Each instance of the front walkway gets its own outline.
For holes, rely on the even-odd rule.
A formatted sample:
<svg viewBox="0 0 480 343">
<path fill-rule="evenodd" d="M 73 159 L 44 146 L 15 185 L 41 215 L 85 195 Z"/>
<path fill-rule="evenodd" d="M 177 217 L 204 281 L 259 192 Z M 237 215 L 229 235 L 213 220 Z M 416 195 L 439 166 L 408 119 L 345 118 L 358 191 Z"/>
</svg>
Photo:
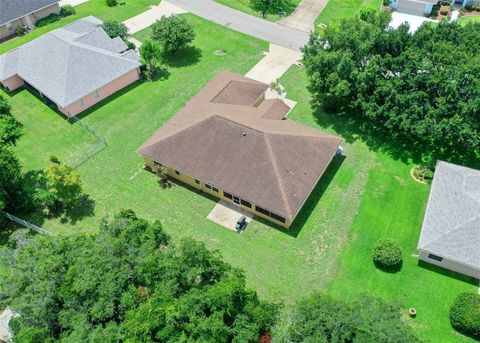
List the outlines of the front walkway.
<svg viewBox="0 0 480 343">
<path fill-rule="evenodd" d="M 162 0 L 158 6 L 151 6 L 151 9 L 140 14 L 123 22 L 129 30 L 129 34 L 133 34 L 146 28 L 150 26 L 158 20 L 163 16 L 169 16 L 173 14 L 177 14 L 186 13 L 187 11 L 179 7 L 172 4 L 166 0 Z"/>
<path fill-rule="evenodd" d="M 262 60 L 249 71 L 245 76 L 268 84 L 277 80 L 294 64 L 302 59 L 302 55 L 300 52 L 277 45 L 271 43 L 269 47 L 269 51 Z"/>
<path fill-rule="evenodd" d="M 90 1 L 88 0 L 61 0 L 59 3 L 60 6 L 69 5 L 73 6 L 77 6 L 81 4 Z"/>
<path fill-rule="evenodd" d="M 236 231 L 236 224 L 241 216 L 245 216 L 248 223 L 252 220 L 253 216 L 252 214 L 233 204 L 227 202 L 223 200 L 219 200 L 217 204 L 209 214 L 206 218 L 220 225 L 232 230 Z M 246 228 L 248 229 L 248 224 Z"/>
<path fill-rule="evenodd" d="M 278 23 L 287 26 L 306 32 L 310 32 L 315 31 L 315 21 L 327 4 L 329 0 L 302 0 L 295 10 L 292 14 L 278 21 Z"/>
</svg>

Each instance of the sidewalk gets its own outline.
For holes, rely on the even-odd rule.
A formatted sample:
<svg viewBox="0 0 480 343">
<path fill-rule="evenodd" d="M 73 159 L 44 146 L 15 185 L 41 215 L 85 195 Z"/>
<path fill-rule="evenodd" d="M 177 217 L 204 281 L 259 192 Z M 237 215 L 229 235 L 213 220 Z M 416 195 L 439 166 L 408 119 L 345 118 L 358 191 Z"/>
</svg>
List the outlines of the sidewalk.
<svg viewBox="0 0 480 343">
<path fill-rule="evenodd" d="M 327 4 L 329 0 L 303 0 L 297 7 L 294 12 L 290 15 L 278 21 L 278 23 L 287 26 L 306 32 L 310 32 L 315 31 L 315 21 Z"/>
<path fill-rule="evenodd" d="M 138 15 L 123 22 L 129 30 L 129 34 L 133 34 L 146 28 L 150 26 L 163 16 L 169 16 L 173 14 L 179 14 L 188 12 L 183 9 L 172 4 L 166 0 L 162 0 L 158 6 L 151 6 L 151 9 Z"/>
</svg>

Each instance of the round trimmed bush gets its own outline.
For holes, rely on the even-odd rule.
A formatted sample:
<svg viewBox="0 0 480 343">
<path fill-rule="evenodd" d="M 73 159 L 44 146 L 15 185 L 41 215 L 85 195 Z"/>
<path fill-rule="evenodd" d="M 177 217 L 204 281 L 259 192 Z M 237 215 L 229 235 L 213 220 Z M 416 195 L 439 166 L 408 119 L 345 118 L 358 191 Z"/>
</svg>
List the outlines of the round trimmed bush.
<svg viewBox="0 0 480 343">
<path fill-rule="evenodd" d="M 480 340 L 480 295 L 473 293 L 461 293 L 456 298 L 450 308 L 450 321 L 453 328 L 457 331 Z"/>
<path fill-rule="evenodd" d="M 398 242 L 391 240 L 385 239 L 377 241 L 374 247 L 373 252 L 373 260 L 375 265 L 380 268 L 386 270 L 392 271 L 397 270 L 401 267 L 402 263 L 402 254 L 400 246 Z"/>
</svg>

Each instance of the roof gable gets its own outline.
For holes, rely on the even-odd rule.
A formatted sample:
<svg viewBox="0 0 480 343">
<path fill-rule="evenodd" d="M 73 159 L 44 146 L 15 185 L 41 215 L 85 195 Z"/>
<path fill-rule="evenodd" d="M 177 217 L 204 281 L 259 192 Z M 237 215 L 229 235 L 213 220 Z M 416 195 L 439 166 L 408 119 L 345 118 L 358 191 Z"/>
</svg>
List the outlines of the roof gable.
<svg viewBox="0 0 480 343">
<path fill-rule="evenodd" d="M 436 170 L 430 193 L 418 247 L 431 252 L 453 260 L 480 268 L 480 171 L 440 161 L 439 160 Z"/>
</svg>

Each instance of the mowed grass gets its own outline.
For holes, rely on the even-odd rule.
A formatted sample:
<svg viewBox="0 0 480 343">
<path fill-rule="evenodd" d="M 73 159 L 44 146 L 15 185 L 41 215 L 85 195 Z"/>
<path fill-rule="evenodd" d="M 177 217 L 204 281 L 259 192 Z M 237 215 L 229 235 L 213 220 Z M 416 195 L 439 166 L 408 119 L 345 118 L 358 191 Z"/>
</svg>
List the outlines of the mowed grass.
<svg viewBox="0 0 480 343">
<path fill-rule="evenodd" d="M 463 15 L 465 16 L 461 16 L 458 20 L 461 24 L 465 24 L 470 22 L 477 23 L 475 22 L 480 22 L 480 15 Z"/>
<path fill-rule="evenodd" d="M 315 28 L 318 32 L 321 29 L 317 26 L 320 24 L 324 24 L 328 26 L 332 26 L 339 25 L 341 21 L 345 19 L 352 18 L 359 14 L 362 9 L 367 8 L 371 8 L 379 10 L 382 3 L 382 0 L 329 0 L 326 6 L 322 12 L 317 18 L 315 24 Z"/>
<path fill-rule="evenodd" d="M 125 5 L 118 5 L 114 7 L 108 7 L 105 0 L 89 0 L 89 1 L 80 5 L 75 7 L 76 14 L 62 19 L 58 21 L 42 27 L 33 30 L 24 36 L 15 38 L 0 44 L 0 54 L 4 53 L 36 38 L 52 30 L 57 29 L 77 20 L 90 15 L 93 15 L 103 20 L 112 20 L 123 21 L 139 14 L 149 9 L 151 5 L 158 5 L 161 0 L 127 0 Z"/>
<path fill-rule="evenodd" d="M 338 262 L 332 280 L 325 289 L 327 293 L 347 301 L 353 300 L 357 296 L 363 293 L 369 293 L 399 304 L 402 308 L 406 318 L 420 337 L 428 342 L 467 342 L 472 340 L 456 333 L 451 327 L 448 316 L 449 308 L 454 298 L 461 292 L 478 292 L 478 284 L 475 280 L 443 269 L 419 262 L 415 255 L 427 199 L 429 192 L 429 186 L 417 183 L 409 175 L 412 164 L 395 159 L 388 154 L 368 147 L 363 141 L 362 133 L 356 129 L 354 125 L 349 125 L 347 118 L 337 117 L 320 112 L 314 114 L 308 105 L 310 97 L 305 87 L 307 81 L 304 71 L 294 67 L 280 80 L 287 89 L 288 97 L 299 102 L 296 109 L 289 115 L 290 119 L 297 120 L 343 136 L 348 137 L 344 145 L 347 157 L 344 164 L 348 167 L 354 180 L 343 190 L 348 193 L 357 192 L 361 202 L 353 209 L 355 213 L 344 247 L 337 257 Z M 404 263 L 399 273 L 386 273 L 377 269 L 372 263 L 372 249 L 375 242 L 382 238 L 391 238 L 400 242 L 403 253 Z M 419 313 L 415 319 L 409 319 L 407 313 L 409 307 L 415 307 Z M 349 216 L 349 211 L 342 211 L 342 215 Z M 361 179 L 362 187 L 356 186 Z M 354 159 L 355 163 L 347 162 Z"/>
<path fill-rule="evenodd" d="M 221 4 L 232 8 L 239 11 L 255 16 L 263 18 L 261 13 L 252 8 L 250 0 L 213 0 Z M 285 11 L 285 14 L 288 15 L 292 13 L 300 2 L 302 0 L 291 0 L 291 7 Z M 272 21 L 274 22 L 284 17 L 277 14 L 268 14 L 266 20 Z"/>
</svg>

